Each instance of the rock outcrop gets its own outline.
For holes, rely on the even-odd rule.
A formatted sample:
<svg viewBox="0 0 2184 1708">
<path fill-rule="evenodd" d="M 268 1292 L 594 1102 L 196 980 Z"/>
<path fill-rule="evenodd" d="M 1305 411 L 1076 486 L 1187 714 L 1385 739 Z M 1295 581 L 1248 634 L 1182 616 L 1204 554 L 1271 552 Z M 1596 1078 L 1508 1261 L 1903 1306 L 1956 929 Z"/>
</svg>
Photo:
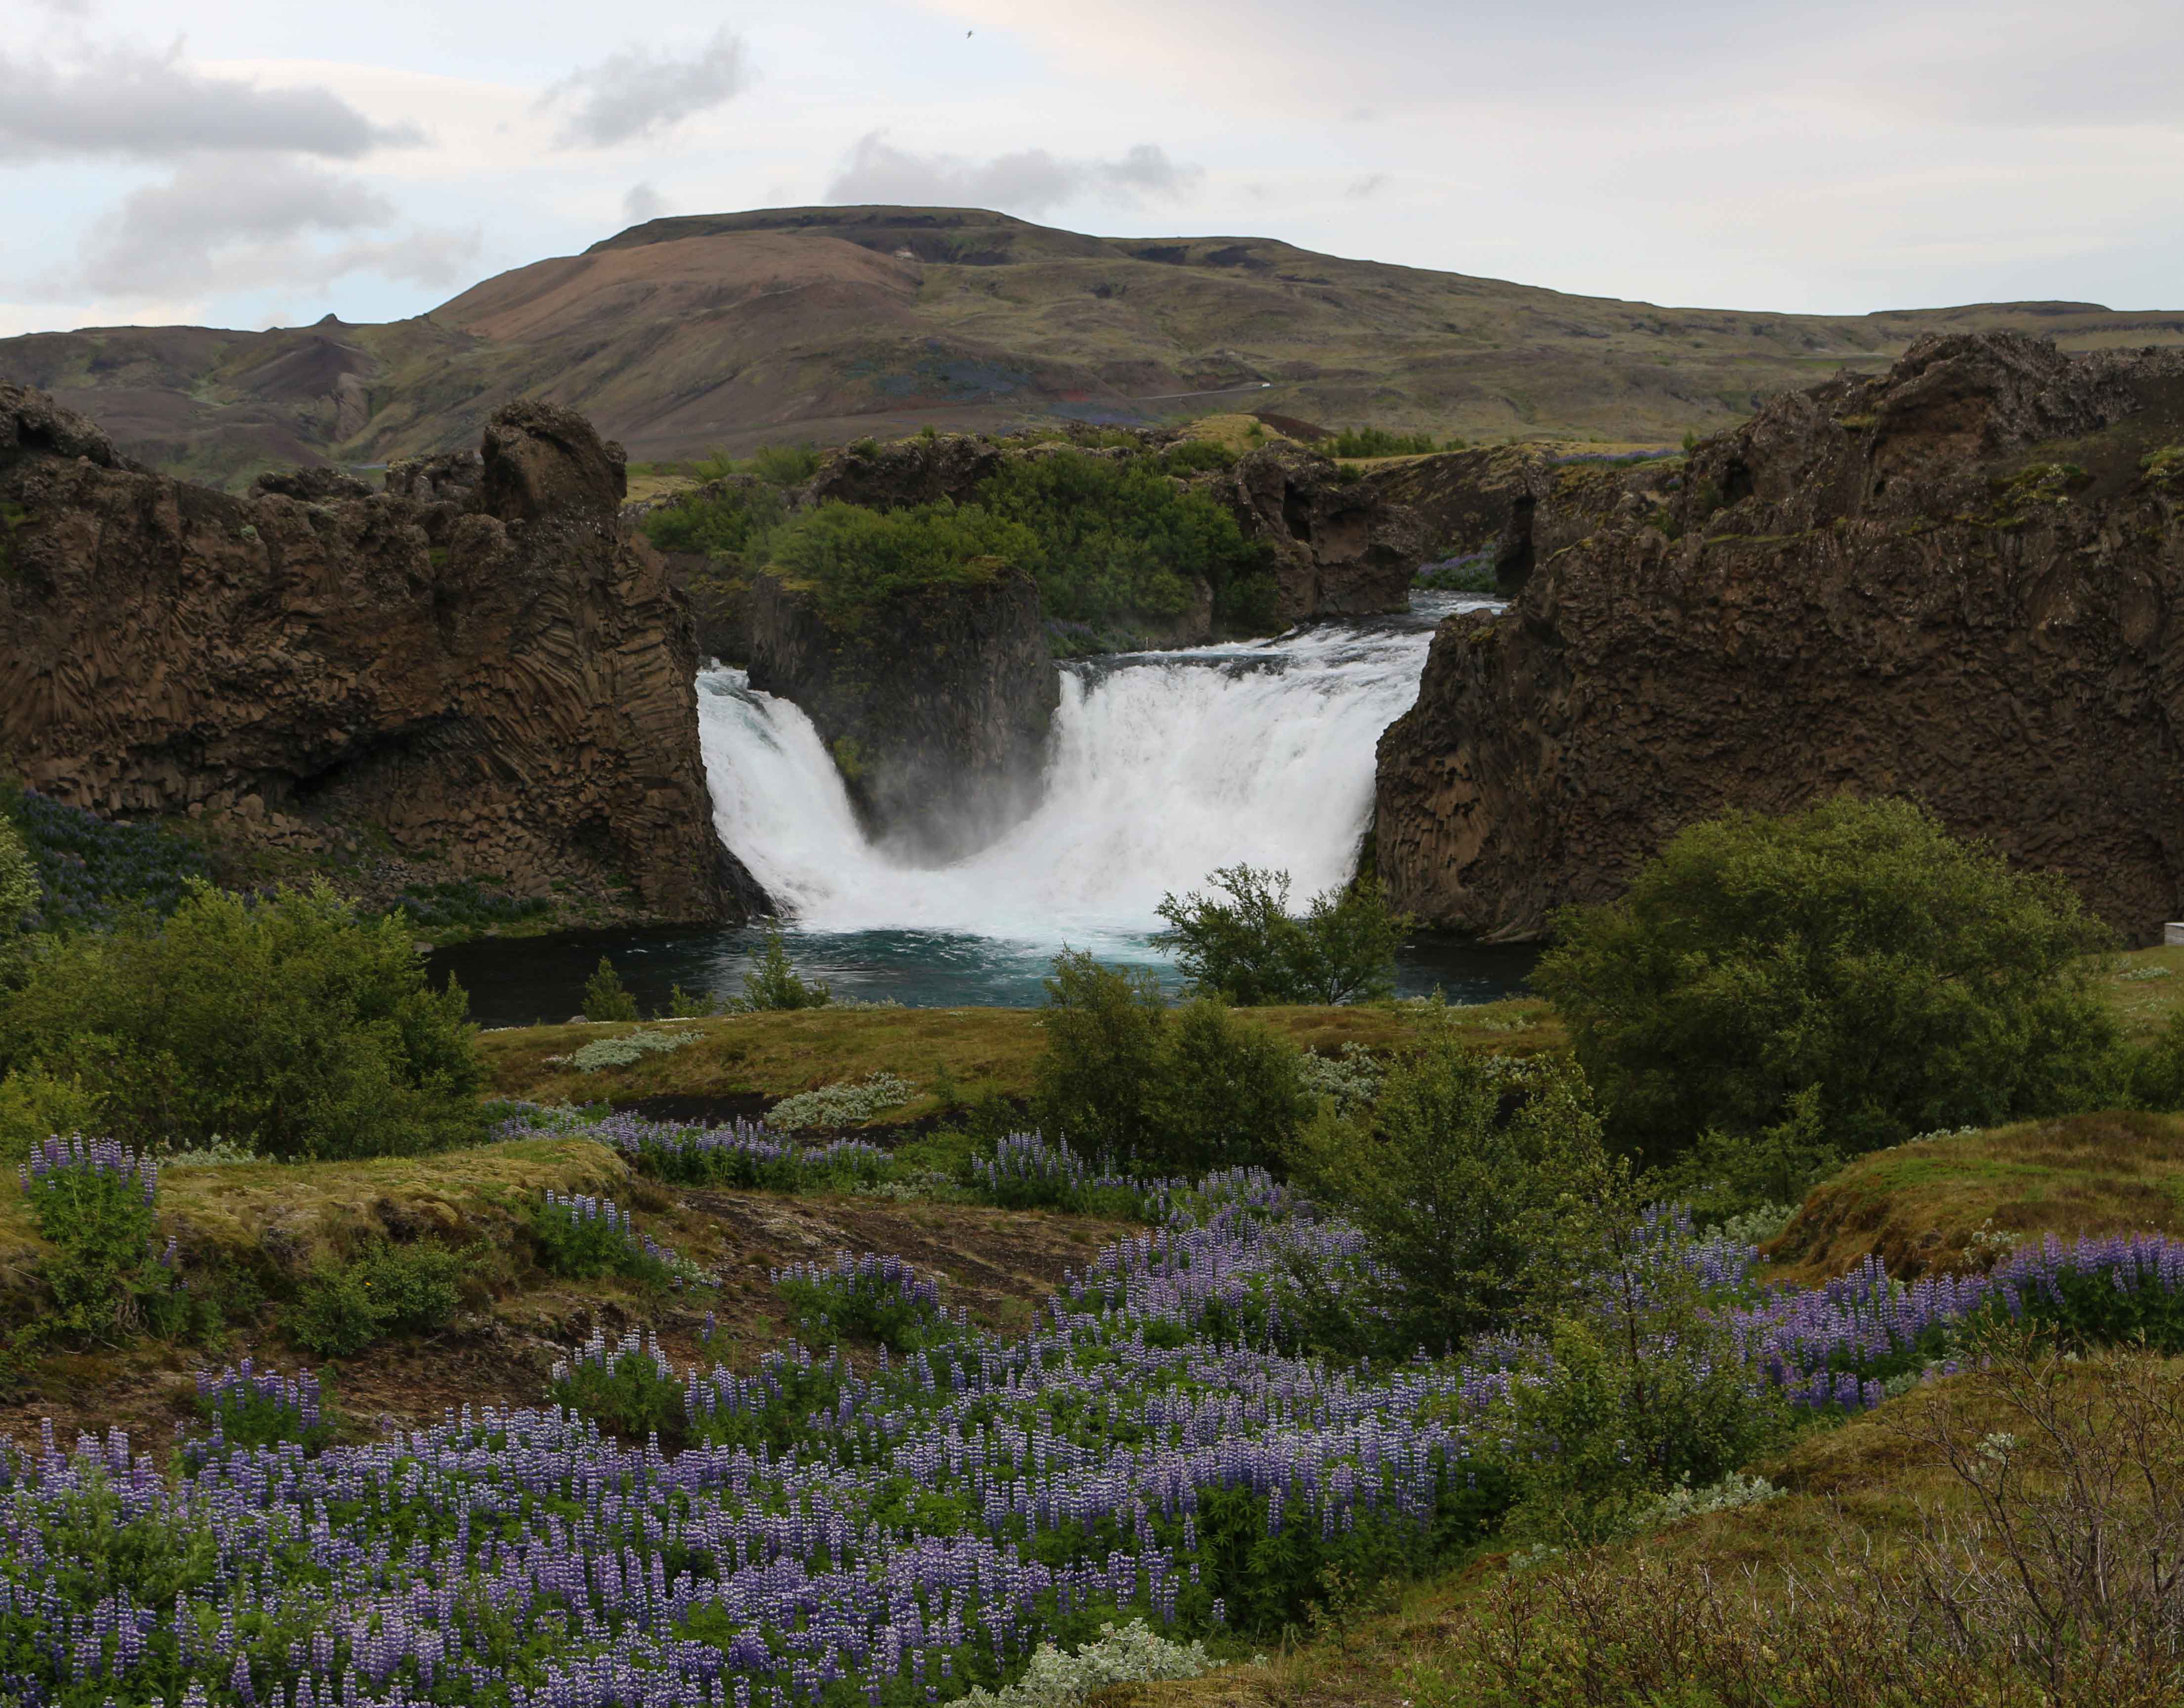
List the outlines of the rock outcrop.
<svg viewBox="0 0 2184 1708">
<path fill-rule="evenodd" d="M 1021 816 L 1035 798 L 1050 721 L 1059 702 L 1060 681 L 1045 640 L 1037 587 L 1027 573 L 994 563 L 986 579 L 907 590 L 849 609 L 829 609 L 816 593 L 764 573 L 752 578 L 750 684 L 792 701 L 806 713 L 829 746 L 869 832 L 915 857 L 939 861 L 977 848 Z"/>
<path fill-rule="evenodd" d="M 1784 811 L 1837 792 L 1910 795 L 2025 865 L 2062 872 L 2126 939 L 2145 940 L 2184 905 L 2184 358 L 2170 353 L 2072 358 L 2014 333 L 1922 339 L 1883 377 L 1845 378 L 1774 401 L 1741 429 L 1700 445 L 1672 490 L 1658 478 L 1564 508 L 1562 543 L 1546 550 L 1507 612 L 1452 618 L 1436 636 L 1415 706 L 1379 744 L 1376 860 L 1393 903 L 1431 921 L 1506 940 L 1540 936 L 1557 905 L 1613 898 L 1640 863 L 1681 826 L 1731 806 Z"/>
<path fill-rule="evenodd" d="M 1206 488 L 1234 510 L 1246 537 L 1263 542 L 1271 553 L 1279 592 L 1277 615 L 1286 625 L 1319 617 L 1363 615 L 1407 609 L 1412 578 L 1431 554 L 1415 512 L 1387 501 L 1380 489 L 1363 479 L 1346 480 L 1334 460 L 1298 446 L 1274 442 L 1245 455 L 1228 474 L 1211 479 Z"/>
<path fill-rule="evenodd" d="M 27 782 L 64 800 L 107 812 L 209 818 L 226 834 L 309 858 L 370 837 L 426 876 L 488 876 L 520 892 L 593 898 L 624 917 L 696 922 L 735 916 L 751 889 L 716 838 L 697 740 L 693 623 L 655 554 L 621 531 L 623 455 L 571 412 L 532 403 L 502 409 L 486 431 L 482 458 L 437 459 L 395 472 L 391 492 L 357 497 L 338 476 L 270 481 L 243 498 L 152 475 L 124 461 L 96 428 L 33 391 L 0 386 L 0 754 Z"/>
</svg>

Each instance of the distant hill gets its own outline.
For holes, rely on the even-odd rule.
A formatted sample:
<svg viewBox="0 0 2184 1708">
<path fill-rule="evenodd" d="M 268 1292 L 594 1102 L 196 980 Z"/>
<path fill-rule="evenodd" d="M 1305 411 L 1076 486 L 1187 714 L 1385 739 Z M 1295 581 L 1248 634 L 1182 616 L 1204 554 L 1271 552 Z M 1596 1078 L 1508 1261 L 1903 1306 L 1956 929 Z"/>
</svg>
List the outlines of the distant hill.
<svg viewBox="0 0 2184 1708">
<path fill-rule="evenodd" d="M 1266 238 L 1100 239 L 973 209 L 811 208 L 651 220 L 570 257 L 551 259 L 486 280 L 421 318 L 380 325 L 319 325 L 252 334 L 195 328 L 98 329 L 0 339 L 0 378 L 37 386 L 95 418 L 135 457 L 198 479 L 237 483 L 270 462 L 366 464 L 474 443 L 488 412 L 513 396 L 538 396 L 581 409 L 643 461 L 791 438 L 832 442 L 935 427 L 994 429 L 1059 418 L 1129 423 L 1231 409 L 1266 412 L 1340 426 L 1369 423 L 1468 437 L 1656 442 L 1728 426 L 1769 395 L 1851 367 L 1880 367 L 1921 332 L 2009 328 L 2053 337 L 2067 349 L 2184 344 L 2184 311 L 2125 314 L 2081 303 L 2017 303 L 1836 317 L 1661 307 L 1316 253 Z"/>
</svg>

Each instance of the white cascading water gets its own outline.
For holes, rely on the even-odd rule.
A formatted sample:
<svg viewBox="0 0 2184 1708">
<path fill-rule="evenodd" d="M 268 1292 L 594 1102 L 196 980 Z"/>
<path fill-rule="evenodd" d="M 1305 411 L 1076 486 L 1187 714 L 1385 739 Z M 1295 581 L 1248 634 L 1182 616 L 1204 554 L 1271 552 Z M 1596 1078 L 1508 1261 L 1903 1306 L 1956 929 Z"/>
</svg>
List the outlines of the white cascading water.
<svg viewBox="0 0 2184 1708">
<path fill-rule="evenodd" d="M 743 670 L 714 668 L 699 678 L 702 741 L 719 833 L 804 932 L 845 932 L 896 928 L 1081 945 L 1141 936 L 1158 924 L 1154 910 L 1164 894 L 1201 887 L 1209 871 L 1240 862 L 1289 871 L 1295 902 L 1348 878 L 1371 811 L 1376 739 L 1414 700 L 1435 618 L 1488 601 L 1423 595 L 1412 621 L 1312 628 L 1278 638 L 1180 653 L 1136 654 L 1066 669 L 1039 804 L 987 848 L 951 865 L 923 868 L 892 861 L 865 839 L 831 758 L 810 720 L 792 704 L 749 689 Z"/>
</svg>

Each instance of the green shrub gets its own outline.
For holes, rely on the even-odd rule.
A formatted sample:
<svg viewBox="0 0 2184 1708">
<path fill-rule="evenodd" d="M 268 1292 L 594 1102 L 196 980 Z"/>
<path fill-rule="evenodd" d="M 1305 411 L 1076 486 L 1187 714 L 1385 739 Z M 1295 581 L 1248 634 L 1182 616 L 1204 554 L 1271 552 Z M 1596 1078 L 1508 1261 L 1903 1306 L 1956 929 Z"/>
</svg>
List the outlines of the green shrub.
<svg viewBox="0 0 2184 1708">
<path fill-rule="evenodd" d="M 2167 1112 L 2184 1111 L 2184 1008 L 2173 1011 L 2158 1035 L 2132 1057 L 2130 1071 L 2131 1099 L 2137 1107 Z M 4 1088 L 0 1088 L 0 1099 L 4 1099 Z"/>
<path fill-rule="evenodd" d="M 779 1100 L 767 1111 L 767 1125 L 782 1131 L 849 1127 L 867 1121 L 888 1110 L 902 1105 L 916 1094 L 916 1086 L 888 1071 L 878 1071 L 861 1082 L 838 1082 Z"/>
<path fill-rule="evenodd" d="M 911 1266 L 897 1258 L 868 1253 L 855 1259 L 844 1251 L 832 1265 L 800 1264 L 775 1273 L 774 1288 L 797 1314 L 800 1335 L 814 1348 L 833 1344 L 842 1335 L 879 1344 L 900 1355 L 953 1339 L 961 1331 L 942 1305 L 938 1282 L 918 1275 Z"/>
<path fill-rule="evenodd" d="M 556 1402 L 631 1440 L 656 1433 L 668 1445 L 678 1444 L 684 1437 L 687 1425 L 684 1385 L 655 1343 L 627 1335 L 610 1350 L 597 1333 L 590 1343 L 554 1369 L 551 1394 Z"/>
<path fill-rule="evenodd" d="M 1484 1332 L 1507 1329 L 1517 1321 L 1552 1238 L 1563 1197 L 1591 1173 L 1601 1154 L 1600 1126 L 1581 1072 L 1562 1059 L 1515 1060 L 1484 1053 L 1447 1028 L 1435 1026 L 1388 1066 L 1368 1110 L 1349 1121 L 1323 1110 L 1292 1149 L 1292 1171 L 1315 1198 L 1339 1210 L 1366 1232 L 1372 1253 L 1396 1279 L 1377 1303 L 1389 1336 L 1379 1349 L 1405 1356 L 1421 1344 L 1434 1353 Z"/>
<path fill-rule="evenodd" d="M 306 1280 L 283 1322 L 288 1338 L 301 1349 L 320 1356 L 347 1356 L 392 1335 L 431 1333 L 447 1325 L 459 1307 L 462 1261 L 458 1254 L 437 1245 L 379 1243 L 345 1263 L 322 1263 Z"/>
<path fill-rule="evenodd" d="M 1161 453 L 1158 459 L 1162 471 L 1173 476 L 1186 476 L 1192 474 L 1230 469 L 1238 459 L 1235 454 L 1217 441 L 1206 439 L 1193 440 L 1186 439 L 1172 445 Z"/>
<path fill-rule="evenodd" d="M 97 1087 L 107 1128 L 123 1140 L 205 1148 L 219 1135 L 270 1158 L 332 1158 L 421 1153 L 480 1137 L 483 1123 L 473 1095 L 482 1079 L 460 986 L 431 991 L 406 931 L 393 920 L 364 921 L 323 884 L 253 900 L 198 885 L 164 924 L 139 914 L 110 932 L 62 937 L 36 960 L 22 988 L 0 1000 L 0 1069 Z"/>
<path fill-rule="evenodd" d="M 1028 531 L 978 504 L 956 505 L 944 501 L 882 513 L 858 505 L 831 501 L 800 514 L 777 530 L 767 541 L 768 563 L 786 577 L 816 590 L 823 606 L 838 617 L 900 593 L 990 581 L 1006 564 L 1028 566 L 1036 556 L 1035 542 Z"/>
<path fill-rule="evenodd" d="M 1758 1375 L 1745 1360 L 1684 1218 L 1648 1202 L 1651 1184 L 1595 1149 L 1559 1181 L 1561 1191 L 1533 1251 L 1532 1321 L 1547 1342 L 1544 1358 L 1535 1355 L 1507 1393 L 1517 1502 L 1507 1525 L 1512 1536 L 1587 1544 L 1626 1532 L 1673 1489 L 1712 1487 L 1776 1441 L 1790 1426 L 1785 1389 Z"/>
<path fill-rule="evenodd" d="M 756 449 L 749 459 L 749 470 L 760 479 L 776 486 L 796 485 L 809 481 L 818 470 L 823 458 L 819 449 L 806 442 L 791 445 L 766 445 Z"/>
<path fill-rule="evenodd" d="M 1036 1104 L 1043 1127 L 1089 1157 L 1107 1157 L 1142 1173 L 1167 1174 L 1251 1163 L 1278 1162 L 1284 1146 L 1310 1115 L 1314 1104 L 1295 1047 L 1263 1026 L 1234 1016 L 1218 1002 L 1204 998 L 1171 1015 L 1152 973 L 1101 966 L 1086 952 L 1066 952 L 1055 960 L 1042 1022 L 1046 1041 L 1036 1068 Z"/>
<path fill-rule="evenodd" d="M 1242 1006 L 1293 1003 L 1340 1004 L 1388 996 L 1393 993 L 1396 953 L 1409 921 L 1388 911 L 1375 880 L 1366 878 L 1315 897 L 1302 917 L 1288 912 L 1289 875 L 1240 865 L 1216 871 L 1209 879 L 1220 894 L 1166 895 L 1156 911 L 1169 926 L 1151 941 L 1173 954 L 1193 990 Z"/>
<path fill-rule="evenodd" d="M 1334 458 L 1358 459 L 1429 453 L 1438 448 L 1430 433 L 1401 433 L 1371 426 L 1343 430 L 1318 448 Z M 1451 441 L 1449 448 L 1462 448 L 1461 441 Z"/>
<path fill-rule="evenodd" d="M 1056 957 L 1045 985 L 1047 1001 L 1041 1021 L 1045 1043 L 1036 1065 L 1035 1104 L 1046 1132 L 1063 1137 L 1084 1155 L 1123 1158 L 1153 1149 L 1150 1093 L 1158 1080 L 1167 1016 L 1157 978 L 1149 971 L 1104 967 L 1086 951 L 1066 951 Z"/>
<path fill-rule="evenodd" d="M 541 1266 L 553 1273 L 573 1278 L 596 1278 L 616 1274 L 654 1285 L 664 1285 L 691 1269 L 683 1258 L 638 1231 L 631 1217 L 612 1200 L 583 1195 L 562 1195 L 549 1188 L 530 1209 L 527 1230 Z"/>
<path fill-rule="evenodd" d="M 795 1010 L 827 1005 L 831 1000 L 830 985 L 816 980 L 807 982 L 797 974 L 788 958 L 782 933 L 777 928 L 768 931 L 765 949 L 754 967 L 744 976 L 744 1004 L 754 1011 Z"/>
<path fill-rule="evenodd" d="M 1740 1138 L 1781 1125 L 1799 1093 L 1815 1088 L 1819 1122 L 1832 1145 L 1847 1155 L 1900 1142 L 1917 1132 L 2098 1106 L 2120 1093 L 2122 1066 L 2114 1028 L 2084 956 L 2107 937 L 2059 878 L 2016 873 L 1986 847 L 1952 838 L 1932 816 L 1908 802 L 1842 799 L 1783 819 L 1740 812 L 1686 829 L 1641 870 L 1621 902 L 1557 915 L 1558 944 L 1541 961 L 1533 982 L 1560 1010 L 1617 1139 L 1652 1161 L 1674 1157 L 1708 1129 Z"/>
<path fill-rule="evenodd" d="M 714 485 L 704 492 L 688 494 L 646 515 L 642 526 L 649 542 L 662 551 L 704 554 L 721 561 L 747 563 L 764 554 L 764 542 L 785 519 L 786 512 L 777 492 L 765 486 L 732 481 Z"/>
<path fill-rule="evenodd" d="M 1206 494 L 1178 488 L 1154 459 L 1118 459 L 1069 449 L 1042 457 L 1012 459 L 980 487 L 981 502 L 995 517 L 1025 531 L 1026 543 L 1007 554 L 1038 579 L 1046 617 L 1095 625 L 1170 620 L 1190 609 L 1198 581 L 1212 588 L 1217 621 L 1232 629 L 1243 626 L 1242 612 L 1266 606 L 1262 629 L 1271 616 L 1271 581 L 1262 547 L 1245 538 L 1231 511 Z"/>
<path fill-rule="evenodd" d="M 0 985 L 18 976 L 28 956 L 27 926 L 42 894 L 38 881 L 20 834 L 8 819 L 0 815 Z"/>
<path fill-rule="evenodd" d="M 1301 1051 L 1260 1021 L 1236 1016 L 1220 1001 L 1200 997 L 1169 1015 L 1150 1100 L 1150 1138 L 1142 1160 L 1156 1171 L 1196 1175 L 1217 1169 L 1279 1160 L 1286 1142 L 1311 1117 L 1315 1099 L 1304 1083 Z"/>
<path fill-rule="evenodd" d="M 638 1031 L 617 1037 L 593 1040 L 573 1051 L 567 1059 L 570 1065 L 586 1073 L 631 1065 L 651 1054 L 671 1053 L 688 1043 L 695 1033 Z"/>
<path fill-rule="evenodd" d="M 75 1077 L 61 1077 L 32 1068 L 8 1073 L 0 1082 L 0 1162 L 19 1162 L 47 1136 L 99 1132 L 103 1127 L 103 1099 Z"/>
<path fill-rule="evenodd" d="M 603 953 L 593 973 L 586 982 L 583 993 L 583 1015 L 588 1022 L 636 1021 L 639 1015 L 634 997 L 627 989 L 608 956 Z"/>
</svg>

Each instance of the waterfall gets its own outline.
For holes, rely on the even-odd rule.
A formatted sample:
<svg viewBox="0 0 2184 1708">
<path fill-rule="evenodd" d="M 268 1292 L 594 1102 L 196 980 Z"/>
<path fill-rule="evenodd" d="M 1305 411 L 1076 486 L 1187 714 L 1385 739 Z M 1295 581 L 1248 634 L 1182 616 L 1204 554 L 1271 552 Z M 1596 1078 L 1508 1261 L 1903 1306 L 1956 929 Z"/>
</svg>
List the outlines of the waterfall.
<svg viewBox="0 0 2184 1708">
<path fill-rule="evenodd" d="M 702 743 L 719 832 L 804 932 L 844 932 L 894 929 L 961 932 L 1031 943 L 1141 941 L 1163 894 L 1199 887 L 1213 868 L 1244 862 L 1290 872 L 1293 904 L 1349 877 L 1371 812 L 1377 737 L 1413 702 L 1435 621 L 1451 610 L 1487 604 L 1474 598 L 1419 595 L 1412 616 L 1318 626 L 1268 641 L 1116 657 L 1065 667 L 1039 802 L 1028 815 L 986 848 L 952 865 L 926 869 L 889 860 L 865 839 L 833 764 L 811 720 L 792 704 L 751 689 L 743 670 L 714 667 L 699 678 Z"/>
</svg>

